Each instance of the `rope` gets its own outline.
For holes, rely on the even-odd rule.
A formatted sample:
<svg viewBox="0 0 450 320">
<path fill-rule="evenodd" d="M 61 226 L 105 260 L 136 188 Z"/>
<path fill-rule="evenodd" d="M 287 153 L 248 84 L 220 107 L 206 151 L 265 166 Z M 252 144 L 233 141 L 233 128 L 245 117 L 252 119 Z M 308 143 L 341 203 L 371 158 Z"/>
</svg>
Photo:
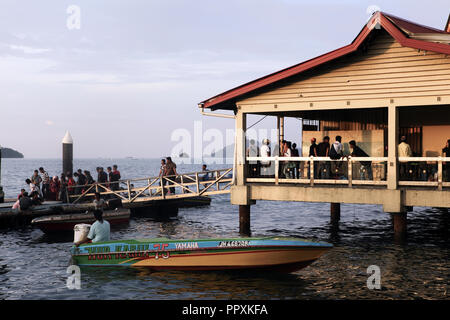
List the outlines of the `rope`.
<svg viewBox="0 0 450 320">
<path fill-rule="evenodd" d="M 248 127 L 247 126 L 247 130 L 251 128 L 266 118 L 268 115 L 265 116 L 256 122 L 252 125 Z"/>
</svg>

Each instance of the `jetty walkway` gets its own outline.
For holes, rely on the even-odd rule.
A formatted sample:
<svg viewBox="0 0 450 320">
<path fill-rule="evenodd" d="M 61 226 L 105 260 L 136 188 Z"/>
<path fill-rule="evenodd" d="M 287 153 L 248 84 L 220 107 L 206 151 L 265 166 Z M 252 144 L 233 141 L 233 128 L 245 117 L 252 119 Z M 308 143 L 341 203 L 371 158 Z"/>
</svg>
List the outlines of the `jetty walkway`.
<svg viewBox="0 0 450 320">
<path fill-rule="evenodd" d="M 172 199 L 189 198 L 230 193 L 230 188 L 233 182 L 232 172 L 233 168 L 224 169 L 178 174 L 180 175 L 150 177 L 122 180 L 114 182 L 98 183 L 82 186 L 83 191 L 78 194 L 69 195 L 68 197 L 70 202 L 75 204 L 81 202 L 87 198 L 94 196 L 95 192 L 99 192 L 102 196 L 109 195 L 113 195 L 120 199 L 123 205 L 127 205 Z M 177 189 L 178 193 L 173 192 Z"/>
</svg>

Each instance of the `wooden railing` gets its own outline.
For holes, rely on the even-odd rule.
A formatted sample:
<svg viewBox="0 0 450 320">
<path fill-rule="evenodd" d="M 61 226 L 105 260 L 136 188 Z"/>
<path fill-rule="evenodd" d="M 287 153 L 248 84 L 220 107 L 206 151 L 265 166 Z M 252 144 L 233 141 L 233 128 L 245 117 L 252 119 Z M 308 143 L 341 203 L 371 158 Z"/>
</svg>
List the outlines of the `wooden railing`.
<svg viewBox="0 0 450 320">
<path fill-rule="evenodd" d="M 444 187 L 450 187 L 450 172 L 446 171 L 446 181 L 444 181 L 444 165 L 446 164 L 450 166 L 450 157 L 399 157 L 400 174 L 401 174 L 402 169 L 408 171 L 404 175 L 410 179 L 400 179 L 398 183 L 399 186 L 423 186 L 427 187 L 432 186 L 437 187 L 439 191 Z M 425 175 L 426 179 L 417 177 L 419 171 L 425 171 Z M 431 172 L 428 172 L 430 167 L 432 168 Z"/>
<path fill-rule="evenodd" d="M 323 184 L 346 185 L 350 187 L 354 185 L 364 185 L 387 186 L 387 157 L 347 157 L 337 160 L 333 160 L 328 157 L 246 157 L 248 168 L 251 169 L 251 164 L 264 163 L 270 162 L 269 176 L 263 176 L 262 166 L 256 166 L 262 172 L 257 172 L 256 176 L 252 176 L 251 171 L 246 179 L 247 182 L 261 182 L 278 184 L 283 183 L 306 184 L 313 186 L 316 184 Z M 450 158 L 438 157 L 411 157 L 405 158 L 399 157 L 399 168 L 405 164 L 408 167 L 417 162 L 423 163 L 428 166 L 436 166 L 436 178 L 432 181 L 421 181 L 405 179 L 397 181 L 399 186 L 415 186 L 436 187 L 440 190 L 444 187 L 450 187 L 450 182 L 443 181 L 443 165 L 445 162 L 450 163 Z M 295 178 L 283 176 L 282 171 L 284 165 L 289 162 L 292 163 L 299 163 L 300 174 Z M 371 170 L 372 178 L 369 177 L 370 172 L 362 172 L 368 176 L 361 180 L 361 175 L 355 172 L 355 166 L 361 167 L 363 163 L 371 162 L 371 166 L 362 166 L 362 170 Z M 323 172 L 318 173 L 313 171 L 320 168 L 323 170 L 330 170 L 324 175 L 330 175 L 330 178 L 323 179 Z M 333 166 L 337 168 L 338 172 L 331 171 Z M 288 170 L 295 170 L 293 167 Z"/>
<path fill-rule="evenodd" d="M 113 195 L 121 199 L 123 203 L 128 203 L 155 200 L 171 199 L 229 193 L 232 182 L 232 168 L 225 169 L 197 172 L 168 176 L 162 176 L 123 180 L 114 182 L 98 183 L 72 187 L 75 194 L 69 195 L 70 202 L 77 203 L 89 197 L 93 197 L 97 191 L 102 195 Z M 178 189 L 178 194 L 169 190 L 173 188 Z M 77 192 L 74 190 L 82 190 Z"/>
</svg>

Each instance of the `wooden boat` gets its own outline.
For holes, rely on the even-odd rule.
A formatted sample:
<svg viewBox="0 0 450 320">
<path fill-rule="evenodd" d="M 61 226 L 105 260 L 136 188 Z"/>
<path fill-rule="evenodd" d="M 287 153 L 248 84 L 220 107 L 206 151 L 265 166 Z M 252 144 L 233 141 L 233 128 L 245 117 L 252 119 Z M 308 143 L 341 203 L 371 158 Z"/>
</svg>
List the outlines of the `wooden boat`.
<svg viewBox="0 0 450 320">
<path fill-rule="evenodd" d="M 292 272 L 304 268 L 316 260 L 328 250 L 332 248 L 331 244 L 288 238 L 253 238 L 219 239 L 173 240 L 163 239 L 133 240 L 109 241 L 109 242 L 85 244 L 71 249 L 73 262 L 80 266 L 89 266 L 104 267 L 108 266 L 141 267 L 148 268 L 152 270 L 217 270 L 240 269 L 262 269 Z"/>
<path fill-rule="evenodd" d="M 31 224 L 40 228 L 43 232 L 47 233 L 62 232 L 73 232 L 75 225 L 84 223 L 91 224 L 95 222 L 95 218 L 92 212 L 87 213 L 83 213 L 59 215 L 52 215 L 36 218 L 31 221 Z M 128 223 L 130 218 L 130 211 L 127 209 L 118 209 L 114 210 L 108 210 L 103 212 L 103 218 L 108 221 L 112 225 L 117 225 L 121 224 Z"/>
</svg>

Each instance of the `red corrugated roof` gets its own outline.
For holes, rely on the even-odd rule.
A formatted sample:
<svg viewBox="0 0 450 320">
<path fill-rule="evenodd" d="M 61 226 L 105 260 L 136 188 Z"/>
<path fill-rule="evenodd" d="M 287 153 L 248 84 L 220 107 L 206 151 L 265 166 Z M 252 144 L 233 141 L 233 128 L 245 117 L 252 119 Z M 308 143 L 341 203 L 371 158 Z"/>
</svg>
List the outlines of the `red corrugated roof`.
<svg viewBox="0 0 450 320">
<path fill-rule="evenodd" d="M 446 44 L 413 39 L 408 38 L 401 29 L 403 28 L 410 31 L 414 30 L 420 33 L 437 33 L 436 29 L 419 25 L 382 12 L 376 12 L 351 44 L 322 55 L 312 59 L 260 78 L 227 91 L 206 100 L 200 103 L 201 106 L 206 108 L 229 109 L 233 107 L 232 103 L 238 97 L 274 83 L 305 71 L 353 52 L 357 50 L 373 29 L 378 22 L 397 42 L 404 46 L 424 50 L 450 54 L 450 45 Z M 402 27 L 396 25 L 398 22 Z M 440 30 L 440 33 L 447 33 Z"/>
<path fill-rule="evenodd" d="M 447 33 L 446 31 L 426 26 L 413 22 L 407 20 L 402 18 L 397 17 L 393 15 L 385 13 L 381 13 L 386 17 L 389 18 L 396 26 L 410 33 Z"/>
</svg>

